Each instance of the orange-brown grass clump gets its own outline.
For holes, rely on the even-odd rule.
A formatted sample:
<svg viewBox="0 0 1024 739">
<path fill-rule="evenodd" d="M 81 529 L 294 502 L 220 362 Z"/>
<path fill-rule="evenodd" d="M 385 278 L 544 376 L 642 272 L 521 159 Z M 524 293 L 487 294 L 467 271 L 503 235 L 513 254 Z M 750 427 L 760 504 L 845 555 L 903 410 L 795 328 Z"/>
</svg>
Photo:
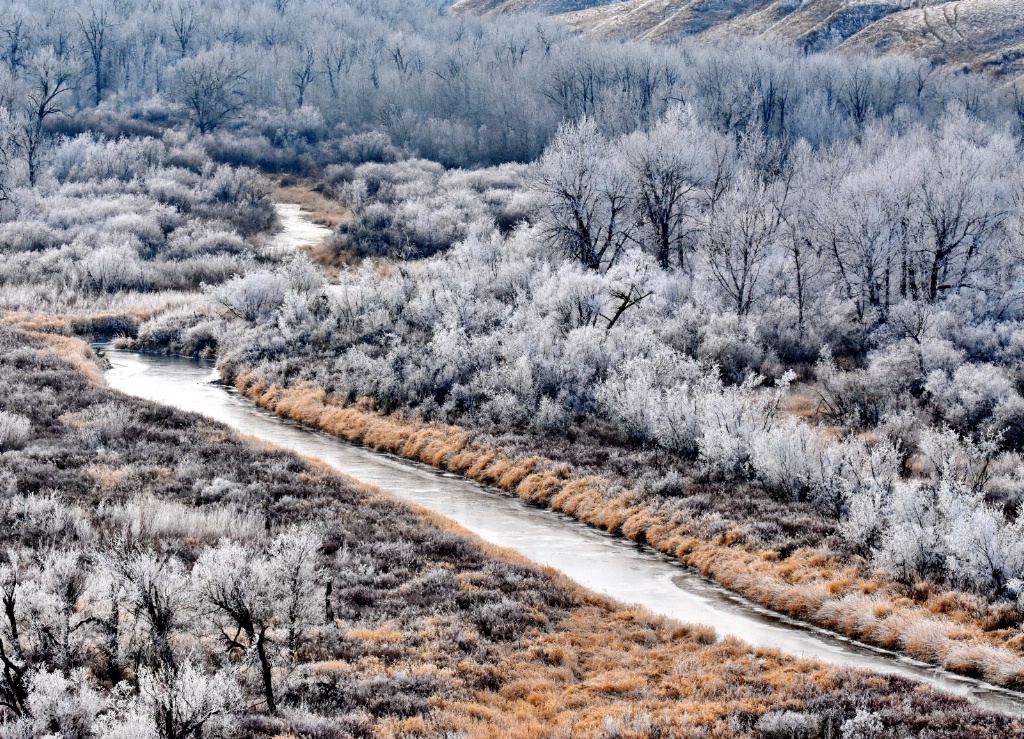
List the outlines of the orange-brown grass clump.
<svg viewBox="0 0 1024 739">
<path fill-rule="evenodd" d="M 763 737 L 795 722 L 815 736 L 836 736 L 845 722 L 867 714 L 881 737 L 1024 737 L 1021 722 L 905 680 L 843 670 L 718 638 L 710 628 L 681 625 L 587 592 L 554 571 L 538 568 L 520 557 L 480 541 L 451 522 L 332 473 L 326 467 L 263 444 L 252 443 L 205 419 L 113 393 L 80 367 L 90 353 L 81 341 L 0 330 L 0 376 L 10 391 L 0 396 L 0 411 L 18 411 L 31 421 L 32 435 L 24 449 L 0 452 L 0 479 L 11 481 L 0 498 L 0 546 L 25 582 L 32 581 L 53 550 L 75 554 L 85 580 L 112 540 L 131 541 L 132 552 L 155 552 L 178 563 L 183 577 L 205 550 L 229 539 L 261 548 L 281 532 L 315 521 L 322 530 L 315 611 L 304 617 L 291 649 L 273 666 L 278 712 L 263 709 L 260 684 L 243 659 L 233 668 L 243 699 L 233 708 L 234 735 L 253 737 L 523 737 Z M 112 619 L 82 620 L 74 643 L 58 655 L 23 639 L 19 656 L 33 670 L 47 670 L 58 659 L 104 701 L 114 679 L 131 684 L 137 670 L 157 658 L 146 629 L 115 650 L 106 647 L 110 630 L 132 629 L 134 612 L 114 607 Z M 199 616 L 174 622 L 164 645 L 211 671 L 223 665 L 223 635 Z M 96 421 L 103 424 L 103 438 L 84 432 Z M 268 633 L 271 646 L 286 639 L 283 629 Z M 90 597 L 71 602 L 71 609 L 91 609 Z M 0 707 L 0 723 L 13 721 L 9 708 Z M 0 640 L 19 639 L 0 627 Z"/>
<path fill-rule="evenodd" d="M 750 546 L 739 528 L 704 538 L 677 509 L 633 491 L 618 492 L 606 477 L 577 475 L 570 466 L 535 455 L 520 457 L 472 440 L 474 435 L 461 427 L 432 423 L 376 412 L 366 400 L 352 405 L 328 395 L 323 389 L 306 385 L 290 387 L 267 383 L 243 368 L 232 379 L 238 390 L 259 404 L 283 416 L 377 450 L 416 460 L 495 486 L 532 503 L 550 507 L 589 524 L 648 545 L 679 560 L 760 605 L 862 641 L 898 651 L 966 675 L 977 676 L 1002 686 L 1024 686 L 1024 636 L 1016 629 L 1007 629 L 993 613 L 999 609 L 965 593 L 926 590 L 913 592 L 859 559 L 845 560 L 826 550 L 802 548 L 781 559 L 776 552 Z"/>
<path fill-rule="evenodd" d="M 60 314 L 15 312 L 9 311 L 0 313 L 0 326 L 7 326 L 45 333 L 75 336 L 102 334 L 134 333 L 141 324 L 173 304 L 173 300 L 169 300 L 155 308 L 143 308 L 70 314 Z"/>
<path fill-rule="evenodd" d="M 283 178 L 278 185 L 274 199 L 279 202 L 294 203 L 311 213 L 313 222 L 330 228 L 334 228 L 343 223 L 351 222 L 355 217 L 351 209 L 336 200 L 332 199 L 315 189 L 311 182 L 297 181 L 293 178 Z"/>
</svg>

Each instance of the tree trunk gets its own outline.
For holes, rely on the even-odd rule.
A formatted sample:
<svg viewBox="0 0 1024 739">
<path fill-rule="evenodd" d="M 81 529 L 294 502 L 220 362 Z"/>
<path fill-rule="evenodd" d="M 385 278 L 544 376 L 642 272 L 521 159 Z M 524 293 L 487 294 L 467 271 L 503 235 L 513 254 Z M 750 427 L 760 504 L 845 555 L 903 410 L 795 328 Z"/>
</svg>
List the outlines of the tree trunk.
<svg viewBox="0 0 1024 739">
<path fill-rule="evenodd" d="M 268 708 L 268 712 L 272 715 L 276 715 L 277 711 L 273 690 L 271 666 L 267 655 L 265 646 L 266 640 L 265 631 L 260 631 L 256 641 L 256 648 L 261 667 L 265 696 Z"/>
</svg>

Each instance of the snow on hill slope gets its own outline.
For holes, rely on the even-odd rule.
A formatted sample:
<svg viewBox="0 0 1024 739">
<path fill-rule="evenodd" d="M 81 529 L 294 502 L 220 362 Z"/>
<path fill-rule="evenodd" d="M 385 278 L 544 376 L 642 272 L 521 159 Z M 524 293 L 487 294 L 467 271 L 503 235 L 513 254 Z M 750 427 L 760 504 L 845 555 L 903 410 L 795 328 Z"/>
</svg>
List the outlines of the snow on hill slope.
<svg viewBox="0 0 1024 739">
<path fill-rule="evenodd" d="M 601 37 L 670 41 L 686 35 L 711 39 L 738 36 L 762 36 L 793 41 L 812 51 L 838 47 L 925 56 L 942 63 L 962 65 L 975 69 L 1018 74 L 1024 70 L 1024 0 L 959 0 L 923 3 L 918 0 L 622 0 L 614 3 L 589 0 L 462 0 L 453 8 L 457 12 L 500 13 L 530 11 L 553 15 L 575 29 Z"/>
<path fill-rule="evenodd" d="M 459 0 L 453 7 L 453 11 L 476 14 L 503 14 L 521 12 L 530 12 L 548 15 L 557 15 L 603 5 L 620 2 L 622 0 Z"/>
</svg>

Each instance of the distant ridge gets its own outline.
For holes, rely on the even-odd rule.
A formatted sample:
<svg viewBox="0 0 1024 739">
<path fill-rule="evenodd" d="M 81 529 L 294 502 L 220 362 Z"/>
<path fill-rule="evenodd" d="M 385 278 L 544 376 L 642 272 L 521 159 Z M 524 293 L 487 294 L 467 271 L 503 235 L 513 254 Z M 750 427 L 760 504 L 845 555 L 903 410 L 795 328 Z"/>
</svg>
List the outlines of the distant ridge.
<svg viewBox="0 0 1024 739">
<path fill-rule="evenodd" d="M 455 12 L 459 12 L 484 15 L 489 14 L 506 14 L 522 12 L 530 12 L 548 15 L 557 15 L 622 2 L 622 0 L 461 0 L 452 7 Z"/>
<path fill-rule="evenodd" d="M 825 50 L 838 47 L 928 57 L 939 63 L 964 66 L 975 70 L 1017 75 L 1024 71 L 1024 0 L 964 0 L 924 3 L 901 0 L 672 0 L 623 0 L 619 2 L 595 2 L 591 0 L 462 0 L 452 8 L 456 12 L 491 14 L 534 12 L 555 16 L 571 27 L 599 37 L 666 42 L 686 36 L 715 39 L 739 36 L 773 38 L 795 42 L 810 50 Z"/>
</svg>

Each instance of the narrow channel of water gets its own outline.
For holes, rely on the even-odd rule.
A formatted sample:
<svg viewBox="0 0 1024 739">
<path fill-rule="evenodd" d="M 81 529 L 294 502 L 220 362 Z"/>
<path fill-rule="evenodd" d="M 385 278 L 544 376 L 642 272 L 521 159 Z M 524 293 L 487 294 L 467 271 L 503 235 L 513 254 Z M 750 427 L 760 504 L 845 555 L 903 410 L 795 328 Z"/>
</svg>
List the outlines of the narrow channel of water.
<svg viewBox="0 0 1024 739">
<path fill-rule="evenodd" d="M 281 256 L 305 246 L 316 245 L 325 241 L 333 233 L 330 228 L 313 222 L 309 213 L 301 208 L 298 204 L 290 203 L 275 203 L 274 207 L 281 230 L 273 234 L 267 241 L 263 249 L 265 254 Z"/>
<path fill-rule="evenodd" d="M 601 532 L 560 514 L 526 505 L 519 500 L 460 477 L 422 465 L 375 452 L 274 416 L 218 382 L 212 363 L 108 350 L 106 355 L 113 367 L 106 374 L 110 386 L 125 393 L 205 415 L 241 432 L 322 461 L 341 472 L 430 509 L 453 520 L 488 541 L 517 551 L 535 562 L 556 568 L 587 588 L 680 620 L 713 626 L 720 636 L 733 635 L 753 645 L 776 647 L 788 653 L 842 665 L 902 675 L 927 682 L 954 693 L 972 696 L 987 706 L 1024 714 L 1024 696 L 975 681 L 793 621 L 747 602 L 677 562 L 627 540 Z"/>
</svg>

